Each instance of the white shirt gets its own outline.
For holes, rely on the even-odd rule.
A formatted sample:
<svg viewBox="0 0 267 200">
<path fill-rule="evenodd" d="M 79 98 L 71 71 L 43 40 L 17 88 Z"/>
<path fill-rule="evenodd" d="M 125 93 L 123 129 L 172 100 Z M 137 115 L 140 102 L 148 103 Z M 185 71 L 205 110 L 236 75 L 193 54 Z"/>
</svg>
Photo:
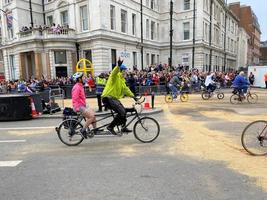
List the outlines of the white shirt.
<svg viewBox="0 0 267 200">
<path fill-rule="evenodd" d="M 208 85 L 213 84 L 216 83 L 212 80 L 212 76 L 215 74 L 210 74 L 212 75 L 208 75 L 205 80 L 205 86 L 210 86 Z"/>
</svg>

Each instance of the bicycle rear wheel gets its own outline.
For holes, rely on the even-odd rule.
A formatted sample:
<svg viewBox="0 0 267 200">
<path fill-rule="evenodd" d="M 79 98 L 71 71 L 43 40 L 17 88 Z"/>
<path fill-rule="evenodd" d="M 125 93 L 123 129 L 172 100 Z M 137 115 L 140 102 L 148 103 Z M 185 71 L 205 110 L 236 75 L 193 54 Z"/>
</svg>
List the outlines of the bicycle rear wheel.
<svg viewBox="0 0 267 200">
<path fill-rule="evenodd" d="M 136 139 L 144 143 L 149 143 L 154 141 L 159 135 L 160 131 L 160 127 L 158 123 L 154 118 L 148 117 L 142 117 L 136 122 L 133 129 L 134 131 L 134 135 Z"/>
<path fill-rule="evenodd" d="M 203 91 L 205 92 L 202 92 L 201 96 L 203 100 L 209 100 L 211 96 L 209 92 L 207 91 Z"/>
<path fill-rule="evenodd" d="M 230 101 L 231 103 L 236 105 L 237 104 L 241 103 L 242 102 L 240 98 L 242 97 L 238 96 L 240 95 L 234 94 L 230 97 Z"/>
<path fill-rule="evenodd" d="M 165 102 L 168 103 L 172 103 L 173 102 L 173 98 L 172 94 L 167 94 L 165 97 Z"/>
<path fill-rule="evenodd" d="M 258 99 L 258 98 L 257 94 L 253 93 L 249 94 L 247 97 L 247 101 L 252 104 L 253 104 L 257 103 Z"/>
<path fill-rule="evenodd" d="M 241 141 L 242 145 L 246 151 L 252 155 L 260 156 L 265 155 L 267 155 L 267 121 L 261 120 L 257 121 L 255 121 L 249 124 L 244 130 L 241 137 Z"/>
<path fill-rule="evenodd" d="M 187 93 L 182 93 L 181 92 L 180 97 L 181 102 L 187 102 L 189 98 Z"/>
<path fill-rule="evenodd" d="M 78 120 L 74 119 L 66 119 L 68 120 L 64 120 L 56 130 L 57 130 L 57 132 L 58 136 L 62 143 L 69 146 L 76 146 L 80 144 L 83 140 L 84 138 L 81 136 L 80 131 L 83 127 L 81 123 Z"/>
</svg>

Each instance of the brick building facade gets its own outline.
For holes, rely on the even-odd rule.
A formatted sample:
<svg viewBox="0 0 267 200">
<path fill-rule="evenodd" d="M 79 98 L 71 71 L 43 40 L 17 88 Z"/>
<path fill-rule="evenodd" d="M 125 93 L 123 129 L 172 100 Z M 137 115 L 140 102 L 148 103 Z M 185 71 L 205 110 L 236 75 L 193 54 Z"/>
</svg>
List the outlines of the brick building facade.
<svg viewBox="0 0 267 200">
<path fill-rule="evenodd" d="M 260 49 L 261 56 L 260 57 L 260 65 L 267 65 L 267 41 L 263 42 L 261 42 Z"/>
<path fill-rule="evenodd" d="M 229 9 L 240 19 L 239 23 L 239 27 L 243 27 L 249 36 L 248 45 L 248 51 L 247 55 L 248 59 L 248 65 L 257 65 L 259 64 L 260 52 L 260 40 L 261 32 L 257 17 L 253 11 L 250 6 L 242 5 L 240 5 L 240 2 L 236 2 L 229 5 Z"/>
</svg>

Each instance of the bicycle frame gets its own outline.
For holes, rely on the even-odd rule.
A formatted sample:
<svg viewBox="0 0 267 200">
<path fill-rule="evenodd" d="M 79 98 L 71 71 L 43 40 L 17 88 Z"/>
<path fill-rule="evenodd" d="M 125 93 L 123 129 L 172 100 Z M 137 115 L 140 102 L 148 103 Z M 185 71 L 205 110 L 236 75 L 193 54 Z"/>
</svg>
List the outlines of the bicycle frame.
<svg viewBox="0 0 267 200">
<path fill-rule="evenodd" d="M 135 110 L 137 109 L 134 109 L 134 113 L 128 114 L 126 116 L 127 119 L 133 116 L 134 116 L 133 119 L 129 120 L 131 121 L 129 122 L 124 126 L 127 127 L 137 118 L 140 119 L 140 117 L 137 111 Z M 103 117 L 96 121 L 96 123 L 107 119 L 112 117 L 114 120 L 115 114 L 115 112 L 111 110 L 111 113 L 104 117 Z M 108 126 L 109 125 L 111 124 L 109 123 L 107 123 L 99 127 L 92 129 L 90 130 L 93 131 L 102 131 L 101 129 Z M 126 114 L 127 112 L 127 107 L 126 109 Z M 119 130 L 119 126 L 117 126 L 118 128 Z"/>
</svg>

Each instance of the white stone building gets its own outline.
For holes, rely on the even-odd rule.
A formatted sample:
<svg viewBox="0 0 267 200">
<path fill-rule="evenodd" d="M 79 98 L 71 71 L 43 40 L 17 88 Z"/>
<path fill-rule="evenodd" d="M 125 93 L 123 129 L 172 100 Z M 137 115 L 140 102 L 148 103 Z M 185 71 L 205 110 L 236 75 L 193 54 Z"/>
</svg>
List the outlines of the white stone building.
<svg viewBox="0 0 267 200">
<path fill-rule="evenodd" d="M 45 0 L 44 5 L 41 0 L 32 0 L 32 15 L 34 28 L 20 33 L 22 26 L 30 27 L 31 19 L 29 0 L 0 0 L 1 14 L 2 48 L 5 68 L 5 75 L 7 79 L 14 79 L 46 76 L 44 77 L 68 76 L 72 74 L 75 69 L 77 58 L 85 57 L 93 62 L 96 74 L 111 70 L 119 56 L 123 59 L 125 64 L 131 69 L 136 64 L 141 69 L 141 55 L 140 51 L 141 29 L 140 0 Z M 207 70 L 224 70 L 237 67 L 237 56 L 238 20 L 227 8 L 223 0 L 196 0 L 195 59 L 195 68 Z M 151 64 L 168 63 L 170 48 L 169 41 L 170 13 L 170 0 L 143 0 L 144 67 Z M 174 0 L 173 31 L 173 65 L 181 64 L 192 67 L 193 27 L 193 0 Z M 38 29 L 39 25 L 50 25 L 54 23 L 66 27 L 59 32 L 49 29 L 42 30 Z M 226 36 L 225 33 L 225 18 L 226 20 Z"/>
<path fill-rule="evenodd" d="M 245 30 L 241 27 L 239 27 L 238 45 L 237 64 L 237 66 L 238 68 L 243 67 L 247 67 L 248 65 L 248 41 L 250 37 L 249 36 Z"/>
</svg>

